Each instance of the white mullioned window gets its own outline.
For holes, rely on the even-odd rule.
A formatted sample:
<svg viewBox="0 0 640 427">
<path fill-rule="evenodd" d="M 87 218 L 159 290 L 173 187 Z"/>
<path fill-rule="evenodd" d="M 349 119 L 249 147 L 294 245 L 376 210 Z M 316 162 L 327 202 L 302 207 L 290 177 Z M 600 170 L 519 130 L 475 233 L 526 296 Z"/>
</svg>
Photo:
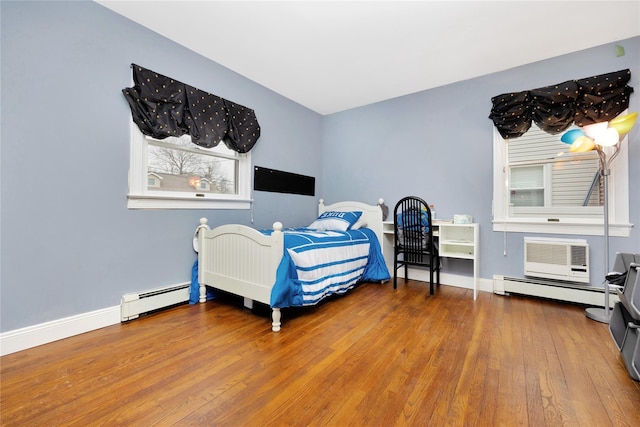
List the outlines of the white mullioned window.
<svg viewBox="0 0 640 427">
<path fill-rule="evenodd" d="M 541 233 L 603 235 L 603 183 L 599 173 L 599 158 L 595 151 L 584 153 L 570 153 L 568 145 L 559 140 L 562 134 L 555 135 L 547 134 L 534 125 L 522 137 L 505 140 L 494 126 L 494 180 L 493 231 L 537 232 Z M 628 236 L 630 231 L 628 200 L 628 168 L 627 141 L 623 141 L 621 151 L 611 164 L 608 182 L 610 235 L 615 236 Z"/>
<path fill-rule="evenodd" d="M 241 154 L 229 149 L 221 142 L 218 146 L 211 148 L 200 147 L 192 143 L 189 135 L 179 137 L 171 137 L 161 140 L 146 136 L 132 122 L 131 127 L 131 156 L 130 161 L 128 207 L 134 209 L 250 209 L 251 153 Z"/>
</svg>

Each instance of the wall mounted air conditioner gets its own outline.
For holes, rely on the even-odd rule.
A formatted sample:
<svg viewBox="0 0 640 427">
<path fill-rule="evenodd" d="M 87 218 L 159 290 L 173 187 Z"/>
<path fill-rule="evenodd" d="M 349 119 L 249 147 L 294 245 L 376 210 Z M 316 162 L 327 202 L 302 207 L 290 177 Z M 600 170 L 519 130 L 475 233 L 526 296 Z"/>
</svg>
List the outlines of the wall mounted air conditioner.
<svg viewBox="0 0 640 427">
<path fill-rule="evenodd" d="M 578 239 L 565 239 L 524 237 L 524 275 L 534 277 L 577 282 L 589 283 L 589 249 L 586 240 Z"/>
</svg>

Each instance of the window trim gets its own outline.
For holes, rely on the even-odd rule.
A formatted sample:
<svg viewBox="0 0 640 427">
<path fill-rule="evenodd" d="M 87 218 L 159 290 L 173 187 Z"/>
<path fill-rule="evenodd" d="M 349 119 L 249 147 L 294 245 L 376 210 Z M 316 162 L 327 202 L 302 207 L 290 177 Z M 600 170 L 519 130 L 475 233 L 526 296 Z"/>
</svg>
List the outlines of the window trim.
<svg viewBox="0 0 640 427">
<path fill-rule="evenodd" d="M 130 121 L 130 151 L 129 188 L 127 207 L 133 209 L 250 209 L 253 201 L 251 197 L 251 178 L 252 166 L 250 153 L 239 154 L 237 185 L 238 195 L 205 193 L 197 196 L 195 191 L 192 196 L 182 192 L 174 195 L 165 193 L 159 194 L 147 190 L 147 153 L 144 135 L 133 121 Z"/>
<path fill-rule="evenodd" d="M 593 235 L 604 235 L 604 218 L 561 217 L 557 218 L 540 217 L 518 218 L 510 217 L 508 204 L 509 198 L 507 177 L 508 173 L 506 165 L 506 143 L 494 125 L 493 128 L 493 204 L 492 208 L 493 220 L 493 231 L 560 234 Z M 632 226 L 629 221 L 628 135 L 621 142 L 620 152 L 610 165 L 611 173 L 608 178 L 609 230 L 609 235 L 619 237 L 629 237 Z"/>
</svg>

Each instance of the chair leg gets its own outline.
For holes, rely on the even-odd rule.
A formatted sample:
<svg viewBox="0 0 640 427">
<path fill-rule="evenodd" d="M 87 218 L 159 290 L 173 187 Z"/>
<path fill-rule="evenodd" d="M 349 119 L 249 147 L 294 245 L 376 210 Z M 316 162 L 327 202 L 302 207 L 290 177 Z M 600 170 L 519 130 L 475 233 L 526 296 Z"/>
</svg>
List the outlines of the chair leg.
<svg viewBox="0 0 640 427">
<path fill-rule="evenodd" d="M 433 295 L 434 293 L 434 283 L 433 285 L 434 271 L 433 265 L 431 262 L 429 267 L 430 275 L 430 295 Z"/>
<path fill-rule="evenodd" d="M 393 289 L 397 289 L 397 271 L 398 267 L 397 262 L 397 258 L 394 258 L 394 272 L 393 285 Z"/>
<path fill-rule="evenodd" d="M 433 255 L 433 248 L 431 248 L 431 251 L 429 255 L 429 261 L 430 283 L 430 295 L 434 295 L 434 269 L 436 272 L 436 277 L 438 277 L 438 270 L 437 266 L 434 266 L 434 262 L 438 259 Z M 439 283 L 439 277 L 437 280 L 438 280 Z"/>
</svg>

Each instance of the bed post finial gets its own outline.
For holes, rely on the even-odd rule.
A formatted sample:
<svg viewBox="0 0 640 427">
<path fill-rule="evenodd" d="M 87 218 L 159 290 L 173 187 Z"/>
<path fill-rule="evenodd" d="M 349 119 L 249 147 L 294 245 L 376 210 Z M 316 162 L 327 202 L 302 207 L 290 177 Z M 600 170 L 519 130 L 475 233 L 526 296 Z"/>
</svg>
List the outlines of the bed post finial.
<svg viewBox="0 0 640 427">
<path fill-rule="evenodd" d="M 276 222 L 273 224 L 273 228 L 274 232 L 282 232 L 283 226 L 284 225 L 280 222 Z"/>
<path fill-rule="evenodd" d="M 384 200 L 383 198 L 380 198 L 378 202 L 378 206 L 379 206 L 382 213 L 382 219 L 384 222 L 387 218 L 389 212 L 389 208 L 385 205 Z"/>
<path fill-rule="evenodd" d="M 202 217 L 204 218 L 200 218 L 200 225 L 204 226 L 207 225 L 208 220 L 207 219 L 207 218 Z"/>
</svg>

